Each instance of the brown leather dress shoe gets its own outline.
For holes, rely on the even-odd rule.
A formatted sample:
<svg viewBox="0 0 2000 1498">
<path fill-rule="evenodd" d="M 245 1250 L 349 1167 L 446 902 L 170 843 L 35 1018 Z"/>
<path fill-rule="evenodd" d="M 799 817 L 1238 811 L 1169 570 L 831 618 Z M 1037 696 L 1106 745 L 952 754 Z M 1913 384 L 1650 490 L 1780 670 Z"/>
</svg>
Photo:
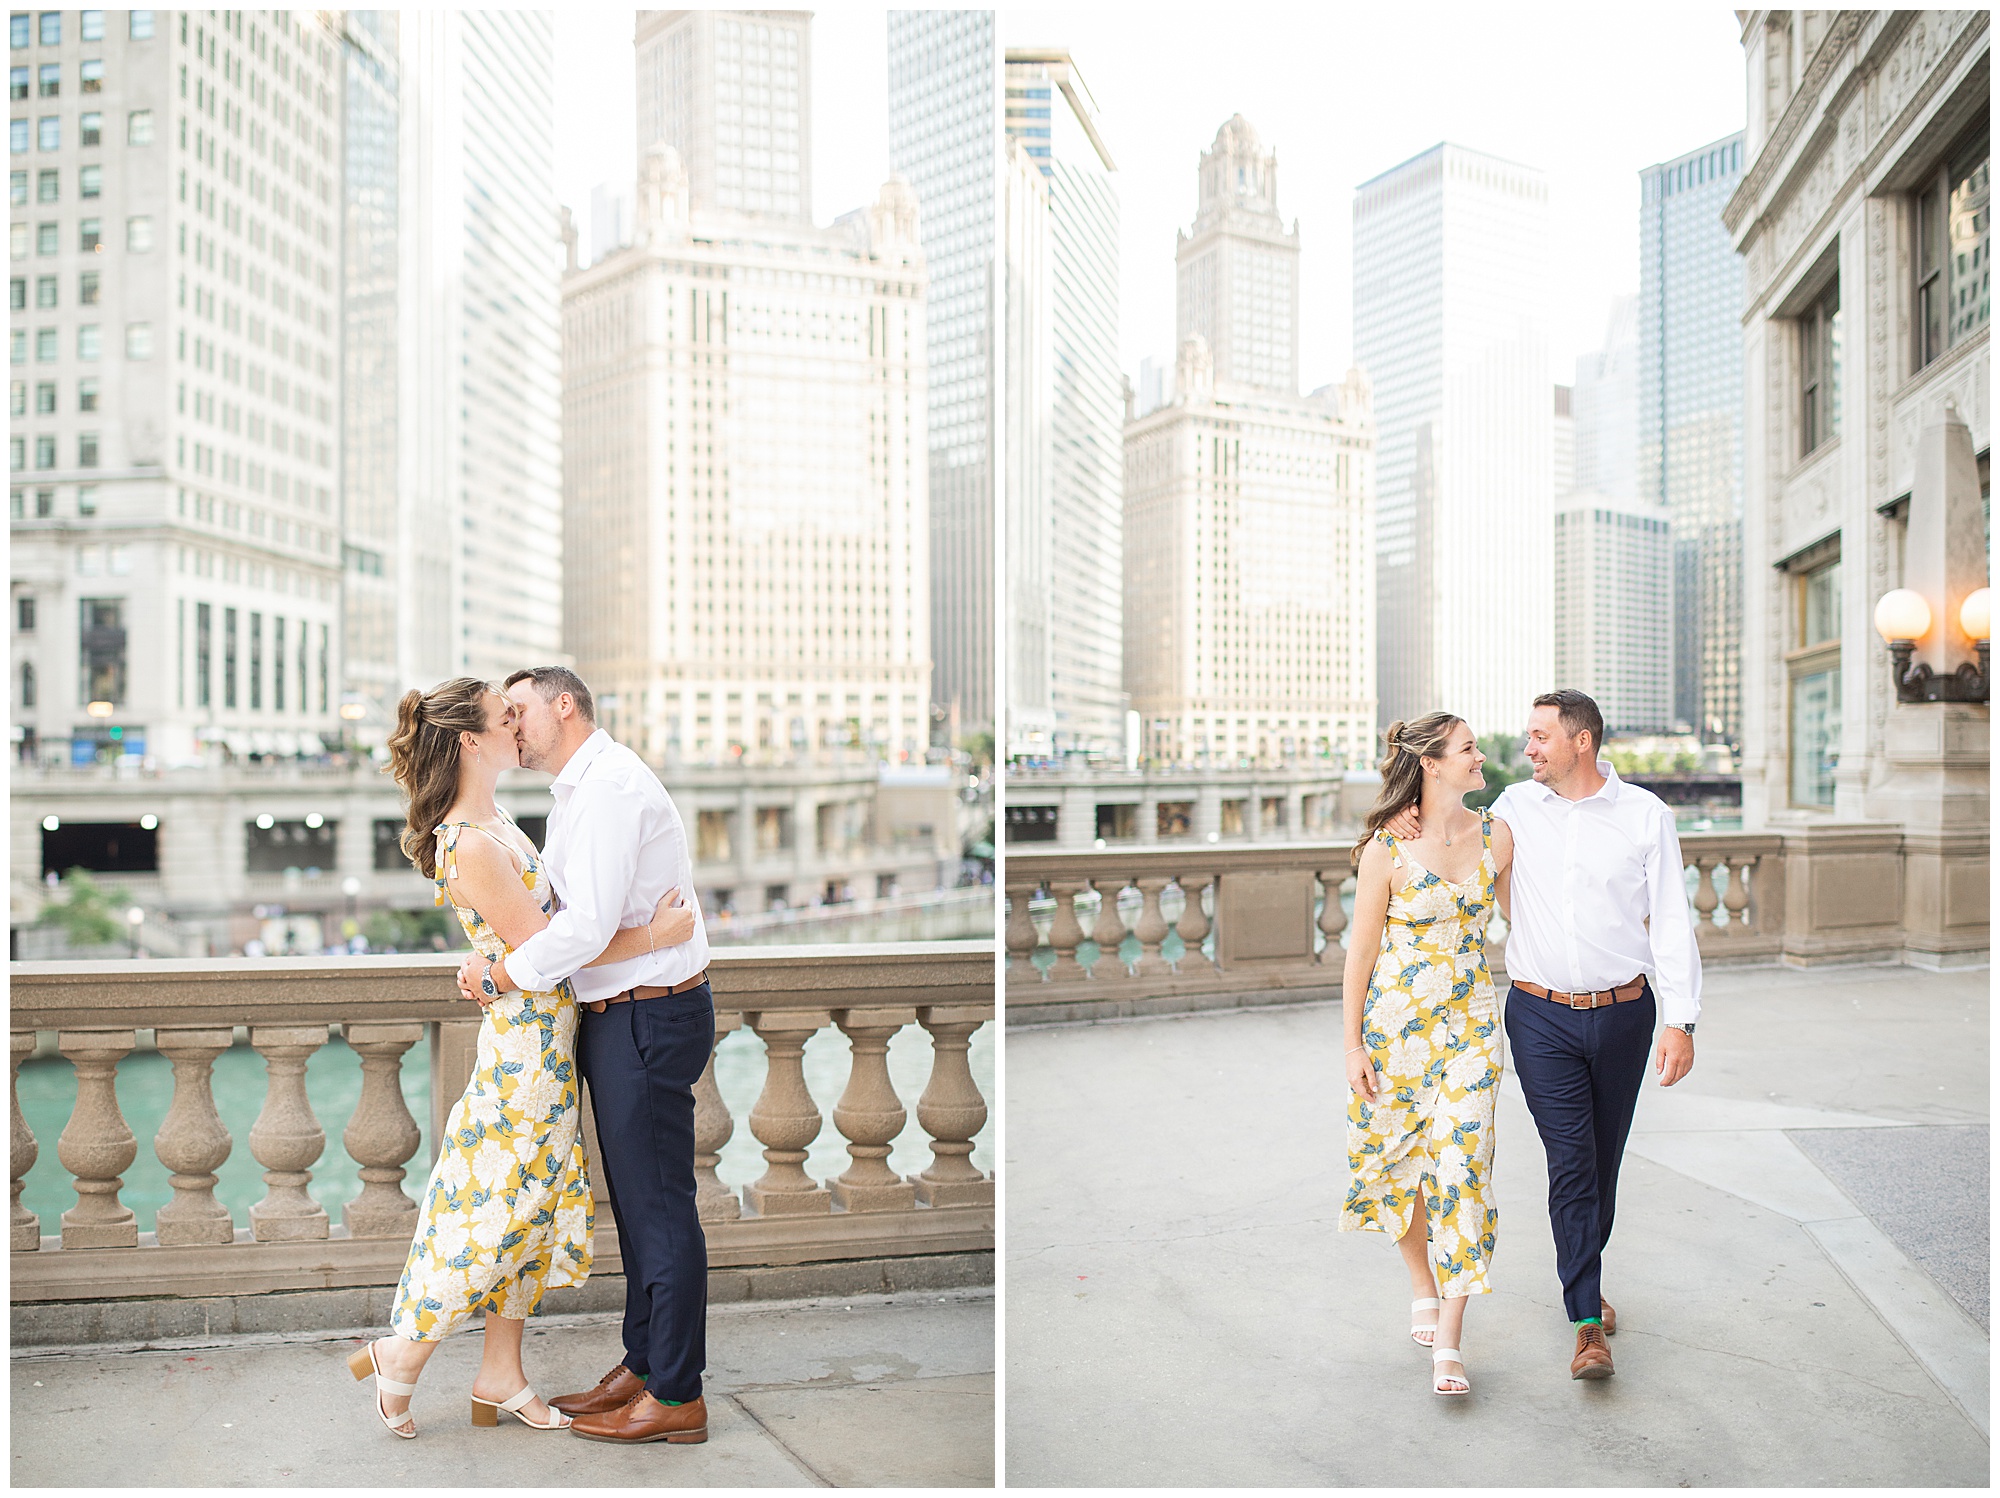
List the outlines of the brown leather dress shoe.
<svg viewBox="0 0 2000 1498">
<path fill-rule="evenodd" d="M 549 1406 L 572 1416 L 602 1413 L 619 1409 L 644 1389 L 644 1383 L 621 1363 L 604 1376 L 593 1389 L 579 1393 L 568 1394 L 547 1400 Z"/>
<path fill-rule="evenodd" d="M 1600 1312 L 1606 1336 L 1617 1334 L 1617 1319 L 1615 1309 L 1600 1298 Z"/>
<path fill-rule="evenodd" d="M 1612 1376 L 1615 1371 L 1604 1337 L 1604 1327 L 1593 1323 L 1586 1323 L 1577 1329 L 1576 1349 L 1570 1368 L 1571 1379 L 1600 1379 Z"/>
<path fill-rule="evenodd" d="M 701 1398 L 676 1406 L 667 1405 L 643 1390 L 617 1410 L 578 1417 L 570 1427 L 573 1434 L 586 1439 L 628 1444 L 661 1441 L 679 1444 L 703 1443 L 708 1439 L 705 1401 Z"/>
</svg>

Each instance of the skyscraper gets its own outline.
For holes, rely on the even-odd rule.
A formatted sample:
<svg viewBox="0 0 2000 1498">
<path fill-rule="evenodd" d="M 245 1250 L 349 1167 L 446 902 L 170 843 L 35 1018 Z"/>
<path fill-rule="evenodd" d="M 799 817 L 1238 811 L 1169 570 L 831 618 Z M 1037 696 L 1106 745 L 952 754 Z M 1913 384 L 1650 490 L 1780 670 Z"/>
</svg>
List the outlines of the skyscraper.
<svg viewBox="0 0 2000 1498">
<path fill-rule="evenodd" d="M 1721 216 L 1744 174 L 1743 139 L 1740 132 L 1641 173 L 1636 472 L 1638 493 L 1665 508 L 1674 534 L 1674 716 L 1711 741 L 1737 742 L 1741 733 L 1742 534 L 1743 268 Z"/>
<path fill-rule="evenodd" d="M 929 466 L 932 686 L 936 706 L 961 734 L 995 728 L 994 490 L 996 403 L 995 175 L 998 157 L 994 125 L 1001 71 L 992 11 L 889 11 L 887 19 L 890 160 L 918 195 L 928 278 Z"/>
<path fill-rule="evenodd" d="M 1198 208 L 1191 232 L 1177 232 L 1177 344 L 1199 335 L 1206 343 L 1218 384 L 1240 384 L 1292 397 L 1298 387 L 1298 235 L 1296 223 L 1287 232 L 1277 209 L 1277 159 L 1239 113 L 1224 124 L 1200 162 Z"/>
<path fill-rule="evenodd" d="M 673 146 L 687 175 L 690 203 L 697 211 L 725 211 L 811 224 L 810 11 L 683 10 L 638 12 L 635 32 L 637 146 L 640 160 L 655 142 Z"/>
<path fill-rule="evenodd" d="M 1376 713 L 1373 639 L 1375 434 L 1368 381 L 1359 370 L 1301 400 L 1293 384 L 1295 333 L 1271 321 L 1296 307 L 1298 235 L 1278 230 L 1274 159 L 1241 115 L 1225 123 L 1201 161 L 1196 233 L 1178 235 L 1183 338 L 1169 401 L 1124 429 L 1124 674 L 1146 755 L 1156 762 L 1210 766 L 1368 760 Z M 1200 327 L 1222 327 L 1244 378 L 1225 380 Z"/>
<path fill-rule="evenodd" d="M 1620 499 L 1632 499 L 1639 493 L 1636 467 L 1638 334 L 1636 297 L 1628 295 L 1613 299 L 1601 346 L 1578 355 L 1570 403 L 1575 429 L 1574 488 Z M 1565 486 L 1557 482 L 1558 496 Z"/>
<path fill-rule="evenodd" d="M 339 365 L 341 120 L 337 38 L 316 12 L 50 11 L 12 16 L 13 119 L 10 219 L 12 717 L 22 757 L 188 763 L 219 744 L 239 754 L 315 754 L 339 724 Z"/>
<path fill-rule="evenodd" d="M 1121 574 L 1124 393 L 1118 361 L 1118 204 L 1114 161 L 1103 139 L 1087 85 L 1073 60 L 1062 49 L 1018 48 L 1006 54 L 1006 129 L 1047 183 L 1041 206 L 1046 222 L 1047 371 L 1032 378 L 1046 387 L 1047 525 L 1041 534 L 1046 560 L 1034 562 L 1011 551 L 1010 582 L 1030 567 L 1047 580 L 1046 685 L 1020 681 L 1023 695 L 1047 700 L 1049 747 L 1056 751 L 1117 755 L 1124 740 Z"/>
<path fill-rule="evenodd" d="M 1521 730 L 1534 695 L 1547 689 L 1554 658 L 1547 629 L 1515 626 L 1524 600 L 1547 599 L 1552 585 L 1552 408 L 1547 349 L 1547 183 L 1539 171 L 1442 143 L 1358 187 L 1354 205 L 1354 339 L 1356 360 L 1373 383 L 1379 436 L 1377 548 L 1380 713 L 1385 722 L 1441 708 L 1463 715 L 1483 734 Z"/>
<path fill-rule="evenodd" d="M 353 381 L 345 417 L 345 587 L 349 654 L 346 679 L 363 740 L 382 741 L 401 693 L 459 673 L 497 679 L 524 662 L 555 659 L 563 648 L 559 308 L 562 251 L 553 188 L 553 20 L 547 13 L 520 11 L 346 12 L 346 107 L 357 126 L 342 186 L 349 257 L 342 354 Z"/>
<path fill-rule="evenodd" d="M 1589 692 L 1599 705 L 1608 732 L 1662 731 L 1671 724 L 1671 661 L 1661 646 L 1670 631 L 1671 611 L 1669 527 L 1662 510 L 1648 502 L 1577 491 L 1558 497 L 1554 519 L 1553 660 L 1552 685 Z"/>
</svg>

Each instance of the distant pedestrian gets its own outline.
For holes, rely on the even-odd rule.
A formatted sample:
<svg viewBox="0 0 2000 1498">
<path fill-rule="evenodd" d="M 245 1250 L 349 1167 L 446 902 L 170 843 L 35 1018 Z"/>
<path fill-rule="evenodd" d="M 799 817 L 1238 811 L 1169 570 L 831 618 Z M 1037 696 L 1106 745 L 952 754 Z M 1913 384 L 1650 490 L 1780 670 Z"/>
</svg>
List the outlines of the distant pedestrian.
<svg viewBox="0 0 2000 1498">
<path fill-rule="evenodd" d="M 1496 903 L 1505 900 L 1513 845 L 1505 827 L 1463 805 L 1465 796 L 1484 788 L 1483 759 L 1469 724 L 1442 711 L 1388 727 L 1380 793 L 1365 821 L 1369 836 L 1356 846 L 1357 885 L 1344 982 L 1345 1070 L 1351 1089 L 1346 1137 L 1351 1178 L 1339 1228 L 1387 1232 L 1397 1240 L 1413 1291 L 1411 1337 L 1432 1351 L 1434 1393 L 1463 1396 L 1471 1391 L 1462 1353 L 1464 1315 L 1471 1295 L 1487 1292 L 1499 1218 L 1492 1196 L 1493 1122 L 1501 1069 L 1498 1010 L 1485 959 L 1485 931 Z M 1400 839 L 1383 825 L 1409 810 L 1421 810 L 1423 835 Z"/>
<path fill-rule="evenodd" d="M 1650 1049 L 1661 1086 L 1672 1086 L 1692 1070 L 1701 981 L 1700 959 L 1673 812 L 1654 793 L 1621 780 L 1608 760 L 1600 760 L 1604 721 L 1592 698 L 1565 688 L 1534 699 L 1525 752 L 1534 767 L 1533 780 L 1507 786 L 1492 809 L 1517 848 L 1508 916 L 1506 1032 L 1512 1061 L 1548 1156 L 1550 1215 L 1566 1314 L 1575 1334 L 1571 1378 L 1602 1379 L 1615 1371 L 1605 1338 L 1616 1331 L 1616 1314 L 1601 1294 L 1602 1255 L 1611 1237 L 1620 1167 Z M 1656 1019 L 1663 1017 L 1656 1048 L 1652 1043 Z"/>
<path fill-rule="evenodd" d="M 486 998 L 473 1075 L 447 1121 L 392 1314 L 393 1334 L 371 1342 L 349 1360 L 357 1379 L 375 1375 L 378 1414 L 394 1434 L 411 1439 L 417 1431 L 408 1406 L 418 1376 L 438 1344 L 475 1311 L 485 1312 L 482 1362 L 471 1389 L 473 1423 L 492 1425 L 503 1411 L 538 1429 L 561 1430 L 571 1422 L 536 1398 L 520 1361 L 524 1323 L 549 1289 L 583 1282 L 590 1268 L 593 1201 L 582 1147 L 575 1056 L 578 1006 L 568 976 Z M 515 704 L 489 683 L 462 677 L 401 700 L 389 765 L 410 803 L 402 850 L 437 885 L 437 903 L 451 903 L 480 963 L 517 952 L 550 925 L 555 899 L 533 844 L 494 799 L 498 775 L 519 765 Z M 594 947 L 596 965 L 630 960 L 691 939 L 696 921 L 669 890 L 646 921 L 608 935 Z"/>
</svg>

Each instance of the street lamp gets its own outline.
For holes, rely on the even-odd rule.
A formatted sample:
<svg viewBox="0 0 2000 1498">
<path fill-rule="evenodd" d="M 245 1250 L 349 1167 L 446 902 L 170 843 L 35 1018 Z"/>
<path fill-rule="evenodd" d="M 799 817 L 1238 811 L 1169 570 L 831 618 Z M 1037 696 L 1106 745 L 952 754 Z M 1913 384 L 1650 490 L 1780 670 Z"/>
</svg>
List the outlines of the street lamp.
<svg viewBox="0 0 2000 1498">
<path fill-rule="evenodd" d="M 1929 633 L 1934 619 L 1929 602 L 1915 590 L 1900 587 L 1882 595 L 1874 611 L 1874 624 L 1890 649 L 1897 700 L 1904 703 L 1937 702 L 1988 703 L 1990 696 L 1989 673 L 1990 647 L 1990 588 L 1980 588 L 1964 599 L 1959 611 L 1959 627 L 1978 651 L 1978 663 L 1966 662 L 1949 674 L 1939 674 L 1927 663 L 1913 663 L 1914 644 Z"/>
</svg>

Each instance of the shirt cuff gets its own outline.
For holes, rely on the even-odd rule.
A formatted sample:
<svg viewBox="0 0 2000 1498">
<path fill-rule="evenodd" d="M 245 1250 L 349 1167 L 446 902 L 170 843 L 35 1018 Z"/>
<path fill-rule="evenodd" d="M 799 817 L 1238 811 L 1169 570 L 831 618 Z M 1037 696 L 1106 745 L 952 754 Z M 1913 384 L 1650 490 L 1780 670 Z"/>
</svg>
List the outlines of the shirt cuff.
<svg viewBox="0 0 2000 1498">
<path fill-rule="evenodd" d="M 511 990 L 545 992 L 553 987 L 526 956 L 527 944 L 505 955 L 505 962 Z"/>
</svg>

